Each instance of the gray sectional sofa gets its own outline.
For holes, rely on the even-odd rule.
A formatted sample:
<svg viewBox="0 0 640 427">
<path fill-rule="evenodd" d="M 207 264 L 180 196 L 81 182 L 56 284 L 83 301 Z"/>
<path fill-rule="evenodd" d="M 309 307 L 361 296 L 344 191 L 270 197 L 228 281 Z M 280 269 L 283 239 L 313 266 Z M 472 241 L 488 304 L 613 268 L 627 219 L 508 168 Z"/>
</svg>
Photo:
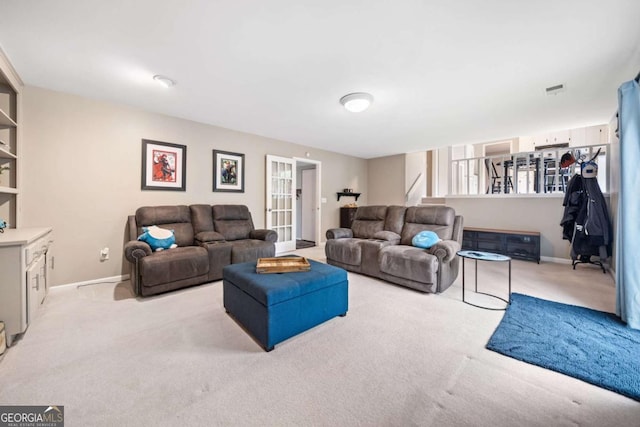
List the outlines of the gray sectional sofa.
<svg viewBox="0 0 640 427">
<path fill-rule="evenodd" d="M 275 243 L 277 239 L 277 233 L 271 230 L 255 230 L 250 211 L 243 205 L 180 205 L 170 206 L 142 207 L 136 210 L 136 214 L 128 217 L 129 240 L 124 247 L 125 258 L 131 263 L 131 281 L 137 295 L 147 296 L 222 279 L 222 270 L 224 266 L 234 263 L 254 261 L 261 257 L 273 257 L 275 253 Z M 178 247 L 157 252 L 153 252 L 148 244 L 137 239 L 144 227 L 153 225 L 173 230 Z"/>
<path fill-rule="evenodd" d="M 439 293 L 447 289 L 456 279 L 459 269 L 459 257 L 455 254 L 461 248 L 463 229 L 463 218 L 455 213 L 454 208 L 443 206 L 417 206 L 413 207 L 391 206 L 364 206 L 357 209 L 351 228 L 341 228 L 331 229 L 326 232 L 327 241 L 325 248 L 327 263 L 355 272 L 364 274 L 421 291 Z M 417 233 L 428 230 L 437 233 L 441 241 L 427 250 L 412 246 L 412 239 Z"/>
</svg>

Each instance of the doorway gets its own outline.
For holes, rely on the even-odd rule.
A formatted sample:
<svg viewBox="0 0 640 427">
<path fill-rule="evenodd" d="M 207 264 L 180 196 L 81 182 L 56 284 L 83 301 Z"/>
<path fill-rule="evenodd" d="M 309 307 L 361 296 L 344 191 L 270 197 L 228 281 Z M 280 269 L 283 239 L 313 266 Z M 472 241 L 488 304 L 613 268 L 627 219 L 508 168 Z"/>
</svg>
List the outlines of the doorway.
<svg viewBox="0 0 640 427">
<path fill-rule="evenodd" d="M 301 249 L 316 246 L 320 239 L 320 166 L 320 162 L 307 159 L 296 159 L 296 175 L 297 179 L 296 198 L 296 249 Z"/>
</svg>

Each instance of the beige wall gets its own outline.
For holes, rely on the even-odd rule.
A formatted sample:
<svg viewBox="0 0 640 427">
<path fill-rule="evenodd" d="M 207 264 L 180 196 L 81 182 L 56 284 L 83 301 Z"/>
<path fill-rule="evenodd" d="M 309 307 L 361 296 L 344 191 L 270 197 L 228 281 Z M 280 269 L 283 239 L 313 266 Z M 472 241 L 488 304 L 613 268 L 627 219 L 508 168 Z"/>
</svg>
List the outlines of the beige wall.
<svg viewBox="0 0 640 427">
<path fill-rule="evenodd" d="M 368 205 L 405 205 L 405 154 L 369 159 L 368 164 Z M 365 200 L 360 203 L 360 199 L 357 203 L 361 206 L 366 205 Z"/>
<path fill-rule="evenodd" d="M 54 285 L 91 280 L 128 273 L 128 268 L 121 258 L 127 215 L 133 214 L 138 206 L 150 205 L 238 203 L 248 205 L 257 228 L 264 227 L 265 193 L 265 155 L 270 154 L 289 157 L 305 157 L 306 152 L 310 153 L 309 159 L 322 161 L 322 196 L 328 200 L 322 205 L 321 230 L 339 226 L 339 207 L 344 201 L 336 201 L 336 192 L 348 186 L 363 193 L 359 202 L 367 204 L 367 161 L 334 153 L 139 110 L 127 107 L 33 87 L 25 87 L 23 94 L 23 136 L 22 189 L 23 199 L 21 215 L 23 226 L 53 226 L 55 239 L 55 264 Z M 141 191 L 141 142 L 142 138 L 187 145 L 187 191 Z M 245 153 L 245 193 L 212 193 L 212 149 Z M 99 262 L 99 250 L 106 245 L 111 251 L 110 261 Z M 405 179 L 403 173 L 394 176 Z"/>
<path fill-rule="evenodd" d="M 446 205 L 453 207 L 457 213 L 464 216 L 464 227 L 475 227 L 530 231 L 536 231 L 541 233 L 541 256 L 546 257 L 569 259 L 570 255 L 569 241 L 562 240 L 562 229 L 559 225 L 564 212 L 563 198 L 559 196 L 539 197 L 519 197 L 515 196 L 501 197 L 446 197 Z"/>
</svg>

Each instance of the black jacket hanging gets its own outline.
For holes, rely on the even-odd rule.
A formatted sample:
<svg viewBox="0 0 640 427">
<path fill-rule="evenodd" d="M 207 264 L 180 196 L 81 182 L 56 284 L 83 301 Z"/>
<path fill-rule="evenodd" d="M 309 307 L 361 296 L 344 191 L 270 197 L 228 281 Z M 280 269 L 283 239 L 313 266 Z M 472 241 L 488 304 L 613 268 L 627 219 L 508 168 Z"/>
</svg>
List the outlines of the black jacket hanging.
<svg viewBox="0 0 640 427">
<path fill-rule="evenodd" d="M 572 243 L 571 250 L 571 256 L 574 261 L 578 259 L 587 263 L 591 256 L 599 256 L 601 261 L 605 261 L 607 257 L 611 255 L 612 239 L 612 228 L 605 200 L 596 178 L 585 178 L 580 175 L 574 175 L 569 182 L 563 203 L 564 208 L 564 214 L 560 224 L 563 229 L 563 239 L 568 240 Z"/>
</svg>

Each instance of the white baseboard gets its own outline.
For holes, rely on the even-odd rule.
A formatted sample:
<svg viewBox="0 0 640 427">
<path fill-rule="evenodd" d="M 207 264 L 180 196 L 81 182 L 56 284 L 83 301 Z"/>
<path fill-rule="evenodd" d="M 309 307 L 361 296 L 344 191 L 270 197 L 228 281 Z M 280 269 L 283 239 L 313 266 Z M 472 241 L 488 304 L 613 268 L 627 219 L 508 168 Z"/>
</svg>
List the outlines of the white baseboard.
<svg viewBox="0 0 640 427">
<path fill-rule="evenodd" d="M 85 281 L 77 282 L 66 284 L 54 286 L 50 288 L 50 290 L 71 287 L 78 287 L 97 284 L 102 283 L 116 283 L 128 280 L 130 276 L 128 274 L 124 275 L 121 275 L 102 278 Z"/>
<path fill-rule="evenodd" d="M 564 258 L 546 257 L 541 256 L 541 261 L 556 263 L 565 264 L 571 265 L 573 262 L 573 260 Z M 605 264 L 605 269 L 607 273 L 611 275 L 614 279 L 614 281 L 616 276 L 615 274 L 615 270 L 611 267 L 609 265 Z"/>
<path fill-rule="evenodd" d="M 541 256 L 540 259 L 541 261 L 548 262 L 564 264 L 572 264 L 572 260 L 571 259 L 563 258 L 551 257 Z"/>
</svg>

